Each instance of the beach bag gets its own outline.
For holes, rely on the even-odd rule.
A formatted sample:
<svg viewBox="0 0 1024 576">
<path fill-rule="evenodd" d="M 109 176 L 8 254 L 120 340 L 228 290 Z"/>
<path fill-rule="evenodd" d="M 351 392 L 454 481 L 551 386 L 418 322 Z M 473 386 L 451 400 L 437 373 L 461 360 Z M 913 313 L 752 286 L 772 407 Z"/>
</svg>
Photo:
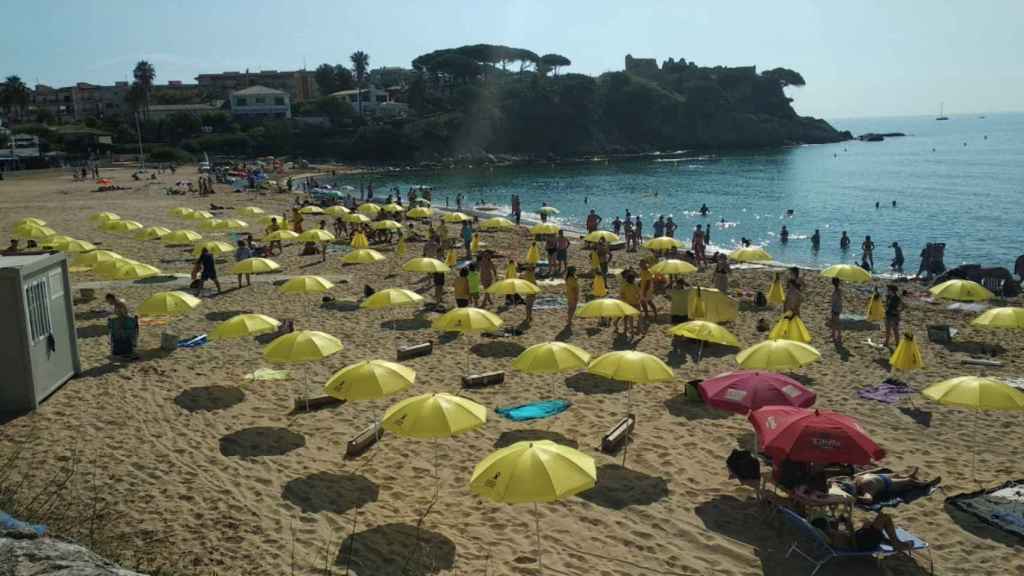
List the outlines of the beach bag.
<svg viewBox="0 0 1024 576">
<path fill-rule="evenodd" d="M 726 461 L 726 465 L 732 476 L 742 480 L 756 480 L 760 478 L 760 462 L 748 450 L 733 449 Z"/>
</svg>

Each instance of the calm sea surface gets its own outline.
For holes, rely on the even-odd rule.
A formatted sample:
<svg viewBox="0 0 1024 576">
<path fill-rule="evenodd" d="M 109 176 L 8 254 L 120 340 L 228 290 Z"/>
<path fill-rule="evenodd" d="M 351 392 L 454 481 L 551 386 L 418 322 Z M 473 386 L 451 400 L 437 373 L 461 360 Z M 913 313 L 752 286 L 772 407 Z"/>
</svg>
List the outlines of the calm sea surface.
<svg viewBox="0 0 1024 576">
<path fill-rule="evenodd" d="M 536 210 L 543 200 L 560 209 L 560 221 L 580 228 L 590 208 L 602 216 L 606 229 L 615 215 L 623 215 L 627 208 L 641 216 L 648 236 L 658 215 L 673 216 L 679 227 L 676 236 L 687 240 L 694 225 L 712 223 L 712 244 L 732 248 L 745 236 L 764 246 L 781 262 L 819 266 L 859 260 L 861 240 L 870 233 L 876 245 L 876 271 L 888 266 L 893 240 L 903 245 L 910 270 L 916 270 L 919 252 L 925 242 L 946 242 L 946 265 L 974 262 L 1010 267 L 1024 251 L 1024 113 L 952 116 L 947 122 L 921 117 L 833 120 L 834 127 L 854 132 L 904 132 L 908 136 L 875 143 L 851 142 L 709 156 L 668 162 L 644 161 L 566 167 L 484 168 L 373 179 L 377 194 L 395 185 L 405 192 L 414 184 L 433 185 L 435 204 L 463 192 L 466 205 L 482 201 L 499 205 L 506 214 L 511 194 L 518 193 L 525 211 Z M 839 248 L 840 231 L 848 230 L 854 248 L 844 254 Z M 822 235 L 821 251 L 813 254 L 809 237 L 817 227 Z M 783 246 L 777 237 L 784 223 L 790 230 L 790 242 Z M 704 218 L 696 212 L 704 202 L 712 212 Z"/>
</svg>

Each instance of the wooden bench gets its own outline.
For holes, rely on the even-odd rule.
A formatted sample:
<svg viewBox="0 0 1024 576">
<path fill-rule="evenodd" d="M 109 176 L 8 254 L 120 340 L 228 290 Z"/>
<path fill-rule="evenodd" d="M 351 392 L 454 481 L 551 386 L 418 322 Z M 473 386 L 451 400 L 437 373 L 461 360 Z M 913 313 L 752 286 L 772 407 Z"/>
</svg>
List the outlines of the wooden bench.
<svg viewBox="0 0 1024 576">
<path fill-rule="evenodd" d="M 422 356 L 431 355 L 433 350 L 433 342 L 427 342 L 425 343 L 401 347 L 396 350 L 396 356 L 398 361 L 402 361 Z"/>
<path fill-rule="evenodd" d="M 365 428 L 356 436 L 347 443 L 346 448 L 345 459 L 355 458 L 364 453 L 380 439 L 383 435 L 384 431 L 379 422 L 376 422 Z"/>
<path fill-rule="evenodd" d="M 462 376 L 462 387 L 467 388 L 480 388 L 503 383 L 505 379 L 505 371 L 497 371 L 482 374 Z"/>
<path fill-rule="evenodd" d="M 607 454 L 614 454 L 624 447 L 629 440 L 631 434 L 635 427 L 636 421 L 635 415 L 631 414 L 619 421 L 601 440 L 601 451 Z"/>
<path fill-rule="evenodd" d="M 294 412 L 318 410 L 325 407 L 339 405 L 343 404 L 345 401 L 329 396 L 324 395 L 310 398 L 299 397 L 294 399 Z"/>
</svg>

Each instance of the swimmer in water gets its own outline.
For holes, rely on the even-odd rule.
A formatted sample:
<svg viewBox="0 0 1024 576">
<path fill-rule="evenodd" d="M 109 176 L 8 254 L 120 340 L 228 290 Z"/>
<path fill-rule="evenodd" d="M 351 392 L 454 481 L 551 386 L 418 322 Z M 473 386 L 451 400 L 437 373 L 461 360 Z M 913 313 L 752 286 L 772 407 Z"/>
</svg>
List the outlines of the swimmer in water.
<svg viewBox="0 0 1024 576">
<path fill-rule="evenodd" d="M 702 216 L 707 216 L 707 215 L 710 211 L 706 204 L 702 204 L 702 205 L 699 211 Z"/>
<path fill-rule="evenodd" d="M 783 226 L 780 233 L 780 241 L 784 244 L 788 242 L 789 236 L 789 232 L 786 226 L 784 224 Z"/>
</svg>

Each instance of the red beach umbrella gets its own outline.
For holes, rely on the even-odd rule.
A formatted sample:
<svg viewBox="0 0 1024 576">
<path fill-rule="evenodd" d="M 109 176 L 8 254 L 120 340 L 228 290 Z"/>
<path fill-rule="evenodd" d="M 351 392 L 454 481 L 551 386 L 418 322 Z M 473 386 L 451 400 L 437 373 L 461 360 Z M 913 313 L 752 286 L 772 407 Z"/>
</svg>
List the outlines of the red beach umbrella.
<svg viewBox="0 0 1024 576">
<path fill-rule="evenodd" d="M 863 465 L 885 457 L 885 451 L 869 438 L 855 419 L 833 412 L 790 407 L 770 406 L 753 411 L 749 417 L 758 436 L 758 449 L 778 461 L 787 459 L 799 462 L 833 463 Z"/>
<path fill-rule="evenodd" d="M 705 403 L 717 409 L 743 414 L 767 406 L 790 406 L 806 408 L 814 404 L 816 397 L 816 393 L 791 378 L 781 374 L 770 372 L 746 371 L 732 371 L 703 381 L 698 386 Z"/>
</svg>

